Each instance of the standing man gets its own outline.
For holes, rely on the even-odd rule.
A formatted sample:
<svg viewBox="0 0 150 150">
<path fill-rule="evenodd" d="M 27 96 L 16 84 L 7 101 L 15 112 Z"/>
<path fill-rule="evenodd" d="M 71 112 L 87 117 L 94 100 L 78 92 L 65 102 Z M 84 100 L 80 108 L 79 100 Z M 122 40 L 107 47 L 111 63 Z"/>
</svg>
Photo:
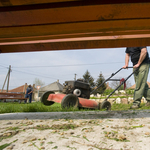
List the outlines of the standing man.
<svg viewBox="0 0 150 150">
<path fill-rule="evenodd" d="M 136 85 L 133 98 L 134 101 L 132 106 L 129 108 L 134 109 L 136 109 L 140 107 L 140 103 L 143 95 L 147 101 L 147 102 L 146 106 L 150 106 L 150 90 L 147 84 L 147 79 L 149 71 L 150 64 L 149 63 L 149 55 L 146 47 L 128 47 L 126 48 L 125 65 L 123 67 L 125 70 L 128 66 L 130 56 L 131 57 L 131 61 L 133 64 L 133 71 L 138 68 L 138 69 L 139 70 L 135 71 L 134 76 L 135 83 Z"/>
<path fill-rule="evenodd" d="M 32 97 L 33 89 L 31 85 L 32 84 L 28 84 L 28 86 L 26 90 L 25 98 L 29 98 L 29 103 L 33 102 L 32 101 Z M 27 103 L 27 100 L 23 101 L 26 103 Z"/>
</svg>

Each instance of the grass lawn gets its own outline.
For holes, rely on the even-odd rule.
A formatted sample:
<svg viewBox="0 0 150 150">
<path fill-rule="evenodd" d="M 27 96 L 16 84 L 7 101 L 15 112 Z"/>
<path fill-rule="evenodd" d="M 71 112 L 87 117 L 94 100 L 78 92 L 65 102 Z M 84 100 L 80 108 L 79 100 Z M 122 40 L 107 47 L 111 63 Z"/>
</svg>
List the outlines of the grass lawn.
<svg viewBox="0 0 150 150">
<path fill-rule="evenodd" d="M 35 102 L 27 104 L 22 103 L 20 104 L 16 102 L 15 103 L 9 102 L 6 103 L 0 102 L 0 114 L 5 113 L 9 113 L 26 112 L 56 112 L 73 111 L 89 111 L 89 109 L 76 109 L 74 110 L 73 108 L 67 109 L 62 109 L 60 104 L 58 103 L 54 103 L 54 104 L 50 106 L 46 106 L 44 105 L 40 102 Z M 132 104 L 114 104 L 111 106 L 111 110 L 113 111 L 128 110 L 129 110 L 131 105 Z M 145 107 L 145 104 L 141 104 L 141 106 L 138 110 L 146 109 L 150 109 L 150 107 Z M 92 110 L 95 111 L 104 111 L 102 110 Z"/>
<path fill-rule="evenodd" d="M 62 111 L 61 106 L 60 104 L 56 103 L 54 103 L 54 104 L 50 106 L 46 106 L 44 105 L 40 102 L 27 103 L 27 104 L 22 103 L 20 104 L 16 102 L 12 103 L 13 102 L 8 102 L 6 103 L 0 102 L 0 113 L 13 113 L 17 112 L 15 113 L 20 112 L 49 112 Z"/>
</svg>

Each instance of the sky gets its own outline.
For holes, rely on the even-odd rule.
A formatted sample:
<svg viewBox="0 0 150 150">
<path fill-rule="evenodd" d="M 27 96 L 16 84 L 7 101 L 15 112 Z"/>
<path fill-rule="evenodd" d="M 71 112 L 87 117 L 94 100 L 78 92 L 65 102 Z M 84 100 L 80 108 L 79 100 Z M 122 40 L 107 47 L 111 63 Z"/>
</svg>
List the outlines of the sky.
<svg viewBox="0 0 150 150">
<path fill-rule="evenodd" d="M 76 79 L 82 78 L 87 70 L 91 73 L 89 74 L 94 78 L 95 82 L 101 72 L 106 80 L 114 73 L 124 66 L 125 62 L 125 47 L 122 48 L 118 48 L 96 49 L 72 50 L 50 51 L 35 52 L 13 53 L 1 53 L 0 56 L 0 90 L 3 86 L 8 70 L 10 64 L 12 70 L 10 76 L 9 89 L 13 89 L 17 87 L 21 86 L 27 83 L 33 84 L 36 78 L 42 81 L 45 86 L 54 82 L 58 80 L 62 84 L 68 80 L 74 80 L 76 73 Z M 119 79 L 126 78 L 132 73 L 132 69 L 123 69 L 113 77 Z M 132 86 L 134 83 L 134 79 L 132 75 L 129 80 Z M 150 47 L 147 47 L 149 53 L 150 55 Z M 129 66 L 132 66 L 132 63 L 130 61 Z M 150 79 L 148 76 L 148 80 L 150 83 Z M 4 89 L 6 89 L 6 83 Z M 110 81 L 110 83 L 114 81 Z"/>
</svg>

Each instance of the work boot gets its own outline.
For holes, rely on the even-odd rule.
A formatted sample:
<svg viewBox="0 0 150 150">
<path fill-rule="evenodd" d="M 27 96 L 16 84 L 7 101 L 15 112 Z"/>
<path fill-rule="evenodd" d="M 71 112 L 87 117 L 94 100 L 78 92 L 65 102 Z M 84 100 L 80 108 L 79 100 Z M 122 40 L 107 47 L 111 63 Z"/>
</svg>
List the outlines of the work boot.
<svg viewBox="0 0 150 150">
<path fill-rule="evenodd" d="M 129 108 L 132 109 L 138 109 L 139 107 L 139 105 L 135 104 L 134 104 Z"/>
<path fill-rule="evenodd" d="M 146 101 L 148 102 L 144 105 L 147 107 L 149 107 L 150 105 L 150 101 Z"/>
</svg>

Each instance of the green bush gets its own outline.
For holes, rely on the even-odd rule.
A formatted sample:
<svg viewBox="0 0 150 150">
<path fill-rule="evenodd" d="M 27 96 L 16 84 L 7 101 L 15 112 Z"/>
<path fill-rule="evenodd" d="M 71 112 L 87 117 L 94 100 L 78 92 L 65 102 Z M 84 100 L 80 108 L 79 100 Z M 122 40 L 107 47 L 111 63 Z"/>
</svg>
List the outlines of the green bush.
<svg viewBox="0 0 150 150">
<path fill-rule="evenodd" d="M 114 91 L 113 89 L 108 89 L 103 92 L 103 96 L 104 96 L 108 95 Z M 114 94 L 114 93 L 113 92 L 113 94 Z"/>
<path fill-rule="evenodd" d="M 126 94 L 130 95 L 134 94 L 134 90 L 131 89 L 127 89 L 126 92 Z"/>
</svg>

